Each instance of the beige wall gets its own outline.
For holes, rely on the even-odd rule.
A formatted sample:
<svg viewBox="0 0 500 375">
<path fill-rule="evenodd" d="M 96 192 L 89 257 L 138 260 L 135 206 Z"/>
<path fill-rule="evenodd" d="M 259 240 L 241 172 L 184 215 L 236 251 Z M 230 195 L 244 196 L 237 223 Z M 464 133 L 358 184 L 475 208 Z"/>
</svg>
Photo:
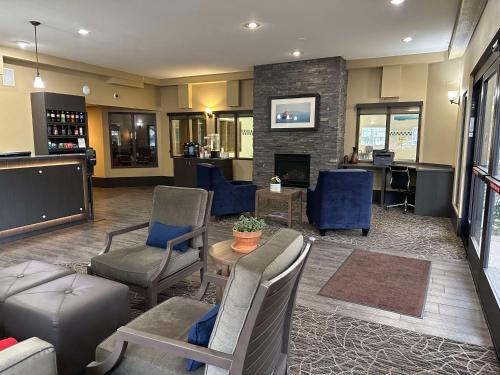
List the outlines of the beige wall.
<svg viewBox="0 0 500 375">
<path fill-rule="evenodd" d="M 46 86 L 46 91 L 67 94 L 82 95 L 82 86 L 86 84 L 91 88 L 92 93 L 86 97 L 87 104 L 106 105 L 120 107 L 159 110 L 159 88 L 148 85 L 141 89 L 106 84 L 103 78 L 93 75 L 67 71 L 47 70 L 40 70 Z M 5 67 L 14 69 L 16 83 L 15 87 L 0 86 L 0 152 L 20 150 L 34 150 L 31 110 L 30 93 L 38 90 L 32 87 L 35 74 L 34 68 L 20 64 L 5 64 Z M 113 99 L 113 92 L 119 93 L 119 98 Z"/>
<path fill-rule="evenodd" d="M 177 102 L 177 85 L 159 87 L 146 84 L 144 89 L 106 84 L 106 78 L 98 75 L 55 68 L 41 70 L 48 91 L 80 95 L 83 84 L 90 86 L 92 93 L 85 98 L 89 106 L 90 145 L 97 149 L 98 161 L 96 176 L 111 177 L 146 176 L 150 175 L 173 176 L 173 162 L 170 156 L 169 123 L 166 113 L 177 112 L 204 111 L 206 107 L 216 110 L 241 110 L 253 108 L 253 79 L 241 79 L 240 107 L 227 107 L 226 81 L 195 83 L 192 77 L 185 79 L 192 84 L 192 109 L 180 109 Z M 356 127 L 355 104 L 381 101 L 380 92 L 382 65 L 390 65 L 391 61 L 402 65 L 402 80 L 400 101 L 424 100 L 421 147 L 420 151 L 421 161 L 450 164 L 454 164 L 456 159 L 455 146 L 457 142 L 456 129 L 457 107 L 448 103 L 446 93 L 452 81 L 461 81 L 456 76 L 462 67 L 459 61 L 434 62 L 441 58 L 433 53 L 432 56 L 384 59 L 349 62 L 348 82 L 345 144 L 345 154 L 355 145 Z M 144 110 L 157 112 L 159 159 L 159 168 L 126 168 L 114 169 L 110 168 L 108 120 L 106 116 L 111 107 L 117 110 Z M 16 87 L 0 86 L 0 152 L 20 150 L 33 150 L 33 137 L 31 117 L 30 92 L 35 91 L 31 86 L 35 71 L 29 62 L 9 62 L 4 65 L 15 70 Z M 234 179 L 250 180 L 252 176 L 252 160 L 234 160 Z M 465 59 L 470 66 L 470 60 L 479 57 L 481 49 L 474 47 Z M 120 95 L 117 99 L 113 98 L 114 91 Z M 491 2 L 497 5 L 497 15 L 499 0 Z M 488 29 L 483 26 L 478 30 Z M 483 43 L 483 38 L 476 37 Z M 208 123 L 213 126 L 213 120 Z"/>
<path fill-rule="evenodd" d="M 346 154 L 350 152 L 356 141 L 356 104 L 399 101 L 424 101 L 423 112 L 421 127 L 420 160 L 419 161 L 455 165 L 456 122 L 458 107 L 450 104 L 447 98 L 447 92 L 453 85 L 458 88 L 461 72 L 461 60 L 452 60 L 434 63 L 423 63 L 402 65 L 400 96 L 396 98 L 380 99 L 382 76 L 382 67 L 355 68 L 348 71 L 348 80 L 346 114 L 346 130 L 344 144 L 344 149 Z M 389 57 L 379 62 L 390 66 L 392 62 Z"/>
<path fill-rule="evenodd" d="M 500 27 L 500 0 L 489 0 L 483 12 L 480 20 L 476 28 L 463 57 L 463 73 L 461 79 L 460 93 L 468 92 L 470 96 L 472 88 L 472 79 L 471 74 L 482 55 Z M 460 175 L 456 175 L 454 189 L 459 191 L 459 205 L 453 205 L 459 217 L 461 214 L 461 203 L 463 199 L 463 192 L 464 173 Z M 470 99 L 468 108 L 461 108 L 461 114 L 465 109 L 466 113 L 465 123 L 469 125 L 470 117 Z M 459 153 L 466 153 L 466 142 L 464 142 L 463 149 L 459 150 L 460 144 L 457 142 L 457 160 Z M 462 116 L 459 116 L 456 125 L 457 131 L 461 132 L 461 122 Z M 468 127 L 466 127 L 461 137 L 467 137 Z M 463 159 L 462 167 L 464 167 L 466 161 Z"/>
<path fill-rule="evenodd" d="M 454 165 L 456 164 L 456 147 L 459 136 L 458 131 L 456 126 L 459 109 L 458 105 L 454 104 L 450 104 L 447 94 L 449 90 L 458 90 L 460 77 L 462 70 L 462 59 L 455 59 L 440 63 L 430 64 L 429 69 L 427 97 L 425 104 L 425 110 L 426 114 L 423 132 L 421 152 L 423 161 L 427 162 Z"/>
</svg>

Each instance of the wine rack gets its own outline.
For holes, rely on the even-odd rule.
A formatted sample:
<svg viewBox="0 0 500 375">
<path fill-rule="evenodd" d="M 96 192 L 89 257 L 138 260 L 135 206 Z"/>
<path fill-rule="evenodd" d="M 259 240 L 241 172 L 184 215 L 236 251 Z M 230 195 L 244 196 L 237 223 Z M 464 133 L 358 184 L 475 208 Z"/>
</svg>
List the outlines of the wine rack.
<svg viewBox="0 0 500 375">
<path fill-rule="evenodd" d="M 79 96 L 44 92 L 44 93 L 31 93 L 33 125 L 35 141 L 35 153 L 38 155 L 80 153 L 84 153 L 88 145 L 88 125 L 85 101 L 84 96 Z"/>
</svg>

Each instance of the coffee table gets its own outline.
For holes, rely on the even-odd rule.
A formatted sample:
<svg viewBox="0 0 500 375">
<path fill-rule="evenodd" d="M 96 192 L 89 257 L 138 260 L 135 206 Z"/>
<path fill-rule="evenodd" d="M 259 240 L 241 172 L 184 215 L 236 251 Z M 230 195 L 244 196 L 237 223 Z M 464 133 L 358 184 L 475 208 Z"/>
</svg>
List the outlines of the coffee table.
<svg viewBox="0 0 500 375">
<path fill-rule="evenodd" d="M 210 256 L 214 263 L 217 274 L 225 277 L 229 276 L 232 268 L 239 258 L 247 254 L 236 252 L 232 250 L 231 245 L 234 241 L 234 239 L 231 239 L 216 243 L 210 247 L 208 252 Z M 217 295 L 216 293 L 217 302 L 220 302 L 222 298 L 223 290 L 221 287 L 217 286 Z"/>
<path fill-rule="evenodd" d="M 302 203 L 303 189 L 297 188 L 290 188 L 282 187 L 280 192 L 273 192 L 268 188 L 261 189 L 257 190 L 256 195 L 256 203 L 255 216 L 259 218 L 259 208 L 261 200 L 269 200 L 282 201 L 287 202 L 287 206 L 288 208 L 286 217 L 278 215 L 269 214 L 264 217 L 277 220 L 287 221 L 288 227 L 292 227 L 292 204 L 295 199 L 298 199 L 300 204 L 299 217 L 300 223 L 302 223 Z"/>
</svg>

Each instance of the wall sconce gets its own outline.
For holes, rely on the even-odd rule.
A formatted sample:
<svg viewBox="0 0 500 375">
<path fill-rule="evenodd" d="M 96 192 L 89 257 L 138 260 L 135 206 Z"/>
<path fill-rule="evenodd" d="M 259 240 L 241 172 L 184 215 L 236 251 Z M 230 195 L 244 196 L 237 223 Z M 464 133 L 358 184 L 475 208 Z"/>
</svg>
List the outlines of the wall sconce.
<svg viewBox="0 0 500 375">
<path fill-rule="evenodd" d="M 206 106 L 205 112 L 206 116 L 211 119 L 213 117 L 213 113 L 211 108 L 207 107 Z"/>
<path fill-rule="evenodd" d="M 449 100 L 451 104 L 455 104 L 459 105 L 460 103 L 460 99 L 458 93 L 458 91 L 454 91 L 448 91 L 448 100 Z"/>
</svg>

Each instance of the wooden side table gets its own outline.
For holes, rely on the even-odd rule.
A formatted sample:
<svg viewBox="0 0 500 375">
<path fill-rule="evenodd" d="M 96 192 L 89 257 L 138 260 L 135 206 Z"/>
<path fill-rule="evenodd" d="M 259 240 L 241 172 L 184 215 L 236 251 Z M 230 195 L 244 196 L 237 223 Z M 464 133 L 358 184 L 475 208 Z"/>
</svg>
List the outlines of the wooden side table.
<svg viewBox="0 0 500 375">
<path fill-rule="evenodd" d="M 302 203 L 303 190 L 298 188 L 288 188 L 282 187 L 280 192 L 271 192 L 269 188 L 261 189 L 257 190 L 256 195 L 256 205 L 255 216 L 259 218 L 259 210 L 260 200 L 263 199 L 268 200 L 283 201 L 287 202 L 288 209 L 287 217 L 283 217 L 278 215 L 266 215 L 265 217 L 272 219 L 287 221 L 288 227 L 292 227 L 292 204 L 295 199 L 298 199 L 300 203 L 299 218 L 301 224 L 302 222 Z"/>
<path fill-rule="evenodd" d="M 213 261 L 216 269 L 217 274 L 225 277 L 229 276 L 232 268 L 239 258 L 247 254 L 236 252 L 232 250 L 231 245 L 234 241 L 234 239 L 230 239 L 225 241 L 219 242 L 209 247 L 209 255 Z M 217 285 L 217 291 L 216 296 L 217 302 L 221 301 L 223 293 L 223 289 Z"/>
</svg>

